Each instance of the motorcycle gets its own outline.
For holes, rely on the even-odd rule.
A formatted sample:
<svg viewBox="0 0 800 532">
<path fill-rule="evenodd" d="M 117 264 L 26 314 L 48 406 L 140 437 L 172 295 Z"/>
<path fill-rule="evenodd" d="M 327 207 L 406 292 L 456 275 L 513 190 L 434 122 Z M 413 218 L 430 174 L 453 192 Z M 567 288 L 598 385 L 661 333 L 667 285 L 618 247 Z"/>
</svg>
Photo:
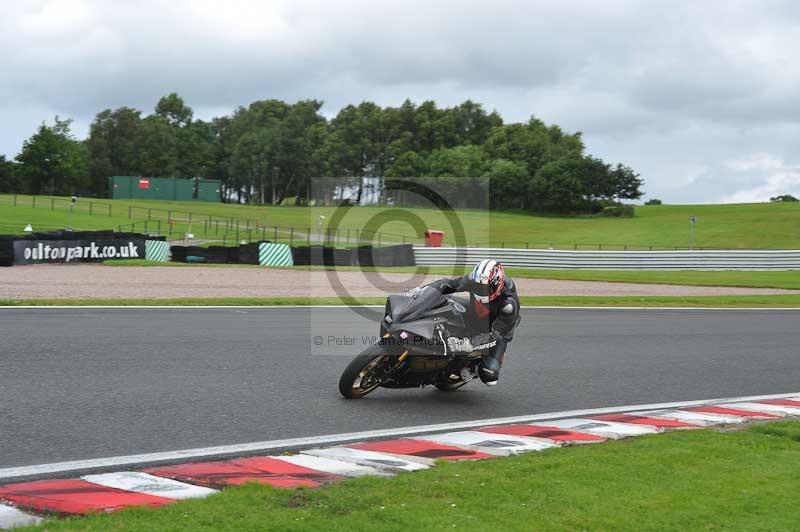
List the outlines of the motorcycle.
<svg viewBox="0 0 800 532">
<path fill-rule="evenodd" d="M 471 336 L 482 329 L 488 330 L 488 324 L 481 322 L 469 308 L 468 300 L 442 295 L 440 291 L 431 287 L 425 287 L 415 295 L 390 295 L 387 299 L 384 316 L 380 324 L 380 340 L 355 357 L 344 370 L 339 381 L 339 392 L 348 399 L 362 398 L 379 387 L 390 388 L 414 388 L 432 385 L 443 391 L 453 391 L 462 387 L 475 377 L 482 351 L 449 353 L 446 340 L 450 336 Z"/>
</svg>

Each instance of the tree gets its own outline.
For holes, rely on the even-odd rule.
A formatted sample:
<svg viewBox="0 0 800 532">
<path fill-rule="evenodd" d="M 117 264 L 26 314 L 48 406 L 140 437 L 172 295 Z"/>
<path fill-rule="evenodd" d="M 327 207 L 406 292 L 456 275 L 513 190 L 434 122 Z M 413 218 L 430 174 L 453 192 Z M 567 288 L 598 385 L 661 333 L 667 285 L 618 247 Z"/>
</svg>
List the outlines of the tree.
<svg viewBox="0 0 800 532">
<path fill-rule="evenodd" d="M 795 197 L 789 194 L 782 194 L 784 195 L 780 195 L 773 197 L 771 197 L 770 200 L 772 202 L 796 202 L 800 201 Z"/>
<path fill-rule="evenodd" d="M 138 175 L 142 173 L 141 166 L 141 160 L 137 147 L 137 143 L 141 134 L 141 111 L 126 107 L 122 107 L 115 110 L 107 109 L 97 114 L 90 127 L 89 137 L 86 142 L 89 155 L 89 170 L 92 191 L 99 195 L 105 191 L 108 177 L 118 175 Z"/>
<path fill-rule="evenodd" d="M 194 120 L 187 126 L 181 129 L 178 134 L 179 153 L 177 171 L 177 175 L 181 177 L 214 177 L 215 159 L 215 145 L 217 141 L 216 134 L 213 123 L 198 120 Z"/>
<path fill-rule="evenodd" d="M 535 209 L 548 212 L 572 213 L 581 212 L 587 208 L 587 201 L 584 196 L 584 192 L 580 178 L 585 162 L 579 158 L 563 158 L 545 164 L 536 174 L 529 184 L 528 191 L 530 198 L 531 206 Z"/>
<path fill-rule="evenodd" d="M 427 164 L 430 175 L 436 176 L 457 177 L 471 177 L 483 175 L 486 164 L 486 154 L 480 146 L 470 145 L 463 145 L 452 148 L 434 150 L 427 159 Z"/>
<path fill-rule="evenodd" d="M 524 163 L 527 167 L 529 175 L 534 175 L 543 165 L 552 160 L 551 149 L 551 141 L 547 130 L 541 122 L 532 119 L 528 124 L 512 124 L 495 128 L 490 135 L 485 145 L 486 153 L 493 159 L 502 159 Z"/>
<path fill-rule="evenodd" d="M 484 151 L 480 146 L 470 145 L 464 145 L 451 148 L 434 150 L 427 159 L 428 172 L 431 177 L 439 177 L 431 185 L 444 196 L 452 207 L 484 208 L 488 207 L 488 186 L 489 178 L 484 175 L 486 167 L 486 156 Z"/>
<path fill-rule="evenodd" d="M 0 192 L 12 193 L 13 192 L 21 192 L 20 184 L 16 174 L 16 164 L 12 161 L 6 160 L 5 155 L 0 155 Z"/>
<path fill-rule="evenodd" d="M 425 159 L 417 153 L 413 151 L 406 151 L 396 158 L 385 174 L 388 177 L 417 177 L 422 176 L 427 173 L 427 165 Z"/>
<path fill-rule="evenodd" d="M 326 121 L 319 113 L 323 102 L 315 100 L 305 100 L 297 102 L 289 108 L 288 113 L 279 125 L 279 140 L 275 163 L 277 167 L 275 201 L 280 204 L 284 198 L 291 196 L 306 196 L 309 191 L 311 178 L 315 175 L 320 175 L 326 168 L 322 150 L 327 134 Z"/>
<path fill-rule="evenodd" d="M 56 115 L 53 126 L 42 123 L 36 133 L 24 142 L 21 152 L 15 159 L 19 162 L 18 174 L 26 191 L 32 194 L 48 193 L 65 195 L 89 190 L 88 167 L 88 151 L 85 144 L 75 139 L 70 130 L 71 119 L 62 120 Z"/>
<path fill-rule="evenodd" d="M 228 190 L 233 191 L 239 200 L 252 201 L 253 197 L 262 202 L 267 202 L 267 187 L 274 178 L 271 171 L 275 164 L 276 150 L 275 139 L 279 133 L 280 124 L 289 112 L 289 105 L 279 100 L 270 99 L 253 102 L 247 108 L 239 107 L 230 119 L 225 122 L 217 121 L 217 128 L 221 127 L 219 139 L 228 177 L 225 185 Z"/>
<path fill-rule="evenodd" d="M 445 109 L 428 99 L 418 105 L 406 99 L 399 107 L 381 107 L 369 101 L 343 107 L 330 122 L 321 115 L 322 101 L 304 100 L 292 104 L 276 99 L 259 100 L 208 122 L 194 118 L 193 111 L 176 92 L 160 97 L 152 114 L 143 118 L 140 111 L 126 107 L 97 113 L 85 144 L 71 137 L 68 121 L 58 121 L 51 127 L 44 126 L 25 144 L 16 168 L 0 167 L 0 188 L 22 187 L 10 175 L 24 180 L 24 189 L 32 191 L 63 191 L 76 187 L 94 194 L 103 192 L 110 175 L 141 175 L 171 177 L 209 177 L 223 180 L 223 199 L 279 203 L 286 198 L 332 200 L 336 194 L 352 190 L 360 203 L 366 185 L 384 191 L 380 200 L 402 204 L 413 195 L 387 193 L 386 178 L 419 177 L 418 191 L 431 187 L 446 196 L 453 206 L 484 208 L 488 197 L 493 208 L 543 210 L 554 212 L 597 212 L 605 203 L 641 198 L 643 182 L 637 173 L 621 163 L 613 167 L 601 159 L 586 154 L 580 132 L 570 133 L 533 116 L 525 123 L 504 124 L 498 113 L 485 111 L 479 103 L 469 100 Z"/>
<path fill-rule="evenodd" d="M 288 196 L 308 196 L 312 175 L 319 175 L 327 169 L 326 154 L 323 149 L 327 138 L 326 121 L 319 113 L 322 103 L 315 100 L 300 101 L 290 106 L 274 99 L 261 102 L 256 102 L 247 109 L 239 108 L 226 129 L 225 144 L 231 147 L 229 161 L 231 180 L 249 202 L 253 190 L 260 202 L 279 203 Z M 339 153 L 338 149 L 332 153 Z"/>
<path fill-rule="evenodd" d="M 530 178 L 525 163 L 503 159 L 494 159 L 488 163 L 484 176 L 489 178 L 489 188 L 491 207 L 502 210 L 524 208 L 526 196 L 525 192 Z"/>
<path fill-rule="evenodd" d="M 624 199 L 639 199 L 643 194 L 641 188 L 644 183 L 639 174 L 635 172 L 629 167 L 622 164 L 618 163 L 611 172 L 611 178 L 613 186 L 613 195 L 617 200 Z"/>
<path fill-rule="evenodd" d="M 152 176 L 189 178 L 196 177 L 210 177 L 209 173 L 216 165 L 215 143 L 217 139 L 214 125 L 200 120 L 192 120 L 193 112 L 176 93 L 172 93 L 161 98 L 157 104 L 154 113 L 141 120 L 136 146 L 139 159 L 139 173 Z"/>
<path fill-rule="evenodd" d="M 163 117 L 156 115 L 150 115 L 143 119 L 140 126 L 141 132 L 137 140 L 136 149 L 140 158 L 139 170 L 142 175 L 157 177 L 179 177 L 178 173 L 179 141 L 177 128 L 169 124 Z"/>
<path fill-rule="evenodd" d="M 576 162 L 575 170 L 581 182 L 581 189 L 585 198 L 591 203 L 596 203 L 600 200 L 612 201 L 617 193 L 616 179 L 611 170 L 610 165 L 598 158 L 587 156 L 573 158 Z"/>
<path fill-rule="evenodd" d="M 350 180 L 357 190 L 356 203 L 360 202 L 363 194 L 364 177 L 379 177 L 385 169 L 385 159 L 383 155 L 388 144 L 381 132 L 381 109 L 373 103 L 365 101 L 357 106 L 349 105 L 342 109 L 330 123 L 330 134 L 328 138 L 328 145 L 325 150 L 328 156 L 328 164 L 334 174 L 344 177 L 355 178 Z"/>
<path fill-rule="evenodd" d="M 276 155 L 278 135 L 278 128 L 258 128 L 245 133 L 237 142 L 234 148 L 232 160 L 234 171 L 245 178 L 240 188 L 249 202 L 253 189 L 257 190 L 260 203 L 266 203 L 266 186 L 274 182 L 273 172 L 276 171 L 275 159 Z M 271 204 L 274 200 L 274 188 L 270 187 L 273 191 L 269 199 Z"/>
<path fill-rule="evenodd" d="M 186 105 L 183 99 L 175 93 L 170 93 L 159 100 L 155 108 L 155 114 L 165 120 L 168 124 L 178 127 L 186 127 L 191 123 L 193 115 L 192 109 Z"/>
<path fill-rule="evenodd" d="M 458 138 L 458 144 L 466 144 L 483 145 L 486 141 L 493 129 L 502 125 L 502 119 L 499 114 L 495 111 L 489 114 L 484 110 L 481 104 L 468 100 L 454 108 L 446 110 L 446 114 L 451 114 L 454 118 L 454 122 Z"/>
</svg>

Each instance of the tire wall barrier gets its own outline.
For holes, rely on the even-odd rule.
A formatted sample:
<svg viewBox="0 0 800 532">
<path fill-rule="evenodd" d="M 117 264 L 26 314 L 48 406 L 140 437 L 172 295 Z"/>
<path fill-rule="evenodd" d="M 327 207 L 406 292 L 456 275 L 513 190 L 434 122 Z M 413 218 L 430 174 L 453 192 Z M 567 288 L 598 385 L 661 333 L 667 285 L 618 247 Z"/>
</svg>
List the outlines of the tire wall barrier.
<svg viewBox="0 0 800 532">
<path fill-rule="evenodd" d="M 171 261 L 176 262 L 221 263 L 259 264 L 259 247 L 267 241 L 239 245 L 238 247 L 211 246 L 207 247 L 191 246 L 170 246 Z"/>
<path fill-rule="evenodd" d="M 336 266 L 351 266 L 354 264 L 353 257 L 353 249 L 327 247 L 321 246 L 303 246 L 292 248 L 293 261 L 294 265 Z"/>
<path fill-rule="evenodd" d="M 230 263 L 239 263 L 240 251 L 238 247 L 210 246 L 211 247 L 188 246 L 171 246 L 170 250 L 173 262 L 192 262 L 221 264 Z"/>
<path fill-rule="evenodd" d="M 134 233 L 116 233 L 112 231 L 60 231 L 51 233 L 35 233 L 23 236 L 0 236 L 0 266 L 31 264 L 76 263 L 99 262 L 111 259 L 143 259 L 146 255 L 146 240 L 164 243 L 163 237 L 150 237 L 144 234 Z"/>
<path fill-rule="evenodd" d="M 266 240 L 265 242 L 261 242 L 239 245 L 239 263 L 246 264 L 259 264 L 259 249 L 262 244 L 268 243 Z"/>
<path fill-rule="evenodd" d="M 541 269 L 638 270 L 787 270 L 800 269 L 800 250 L 735 250 L 661 251 L 579 251 L 491 248 L 446 248 L 414 247 L 415 262 L 420 265 L 470 265 L 488 257 L 494 258 L 507 266 Z"/>
<path fill-rule="evenodd" d="M 400 245 L 377 248 L 368 246 L 364 246 L 354 249 L 355 253 L 354 258 L 354 265 L 369 267 L 414 266 L 416 263 L 412 244 Z"/>
<path fill-rule="evenodd" d="M 388 267 L 397 266 L 414 266 L 415 262 L 413 246 L 409 244 L 374 248 L 366 246 L 357 248 L 338 248 L 322 246 L 312 246 L 290 247 L 285 244 L 277 244 L 265 241 L 233 247 L 212 246 L 207 248 L 191 246 L 172 246 L 170 249 L 172 261 L 181 262 L 230 263 L 259 264 L 266 266 L 290 266 L 295 265 Z"/>
<path fill-rule="evenodd" d="M 368 246 L 348 249 L 317 246 L 292 247 L 294 265 L 339 266 L 389 267 L 404 266 L 416 266 L 413 245 L 408 244 L 376 248 Z"/>
<path fill-rule="evenodd" d="M 4 236 L 0 236 L 0 266 L 5 267 L 13 265 L 14 261 L 14 257 L 13 240 L 10 238 Z"/>
</svg>

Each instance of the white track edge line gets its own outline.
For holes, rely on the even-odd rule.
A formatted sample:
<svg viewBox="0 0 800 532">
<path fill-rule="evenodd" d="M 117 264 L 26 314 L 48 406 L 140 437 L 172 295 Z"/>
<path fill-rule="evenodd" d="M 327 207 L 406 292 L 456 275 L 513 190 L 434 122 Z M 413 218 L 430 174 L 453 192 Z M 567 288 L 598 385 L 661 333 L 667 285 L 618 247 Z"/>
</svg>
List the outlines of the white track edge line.
<svg viewBox="0 0 800 532">
<path fill-rule="evenodd" d="M 668 409 L 710 404 L 785 398 L 798 396 L 800 392 L 777 394 L 635 405 L 566 411 L 524 416 L 518 416 L 387 429 L 247 443 L 222 446 L 123 456 L 62 462 L 0 469 L 0 481 L 23 477 L 52 474 L 61 474 L 69 472 L 163 462 L 206 458 L 224 455 L 230 455 L 344 443 L 368 439 L 468 429 L 488 425 L 522 423 L 555 419 L 647 410 Z"/>
<path fill-rule="evenodd" d="M 323 308 L 383 308 L 385 305 L 17 305 L 0 305 L 0 310 L 15 309 L 37 310 L 46 309 L 202 309 L 285 309 L 304 308 L 308 309 Z M 799 311 L 800 307 L 701 307 L 637 306 L 536 306 L 521 305 L 522 309 L 538 310 L 635 310 L 666 311 L 681 310 L 704 311 L 708 310 L 717 311 Z"/>
<path fill-rule="evenodd" d="M 268 309 L 305 308 L 309 309 L 320 308 L 384 308 L 384 305 L 275 305 L 5 305 L 0 307 L 0 310 L 9 309 L 26 309 L 30 310 L 49 309 L 158 309 L 256 309 Z"/>
</svg>

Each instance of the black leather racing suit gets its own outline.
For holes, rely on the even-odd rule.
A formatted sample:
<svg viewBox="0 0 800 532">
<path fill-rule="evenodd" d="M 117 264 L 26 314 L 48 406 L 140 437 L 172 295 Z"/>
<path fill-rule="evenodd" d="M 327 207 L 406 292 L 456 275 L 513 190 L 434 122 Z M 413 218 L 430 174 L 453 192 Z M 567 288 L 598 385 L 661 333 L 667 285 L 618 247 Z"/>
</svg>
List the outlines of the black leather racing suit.
<svg viewBox="0 0 800 532">
<path fill-rule="evenodd" d="M 474 346 L 486 346 L 487 353 L 482 356 L 479 372 L 480 379 L 486 383 L 495 383 L 498 379 L 507 345 L 513 339 L 514 331 L 520 320 L 520 304 L 515 285 L 512 279 L 506 277 L 504 289 L 499 297 L 485 304 L 481 303 L 470 293 L 472 313 L 477 320 L 476 325 L 482 332 L 470 338 L 470 343 Z M 467 285 L 468 276 L 436 280 L 428 285 L 438 289 L 443 294 L 450 294 L 460 292 L 469 292 Z"/>
</svg>

